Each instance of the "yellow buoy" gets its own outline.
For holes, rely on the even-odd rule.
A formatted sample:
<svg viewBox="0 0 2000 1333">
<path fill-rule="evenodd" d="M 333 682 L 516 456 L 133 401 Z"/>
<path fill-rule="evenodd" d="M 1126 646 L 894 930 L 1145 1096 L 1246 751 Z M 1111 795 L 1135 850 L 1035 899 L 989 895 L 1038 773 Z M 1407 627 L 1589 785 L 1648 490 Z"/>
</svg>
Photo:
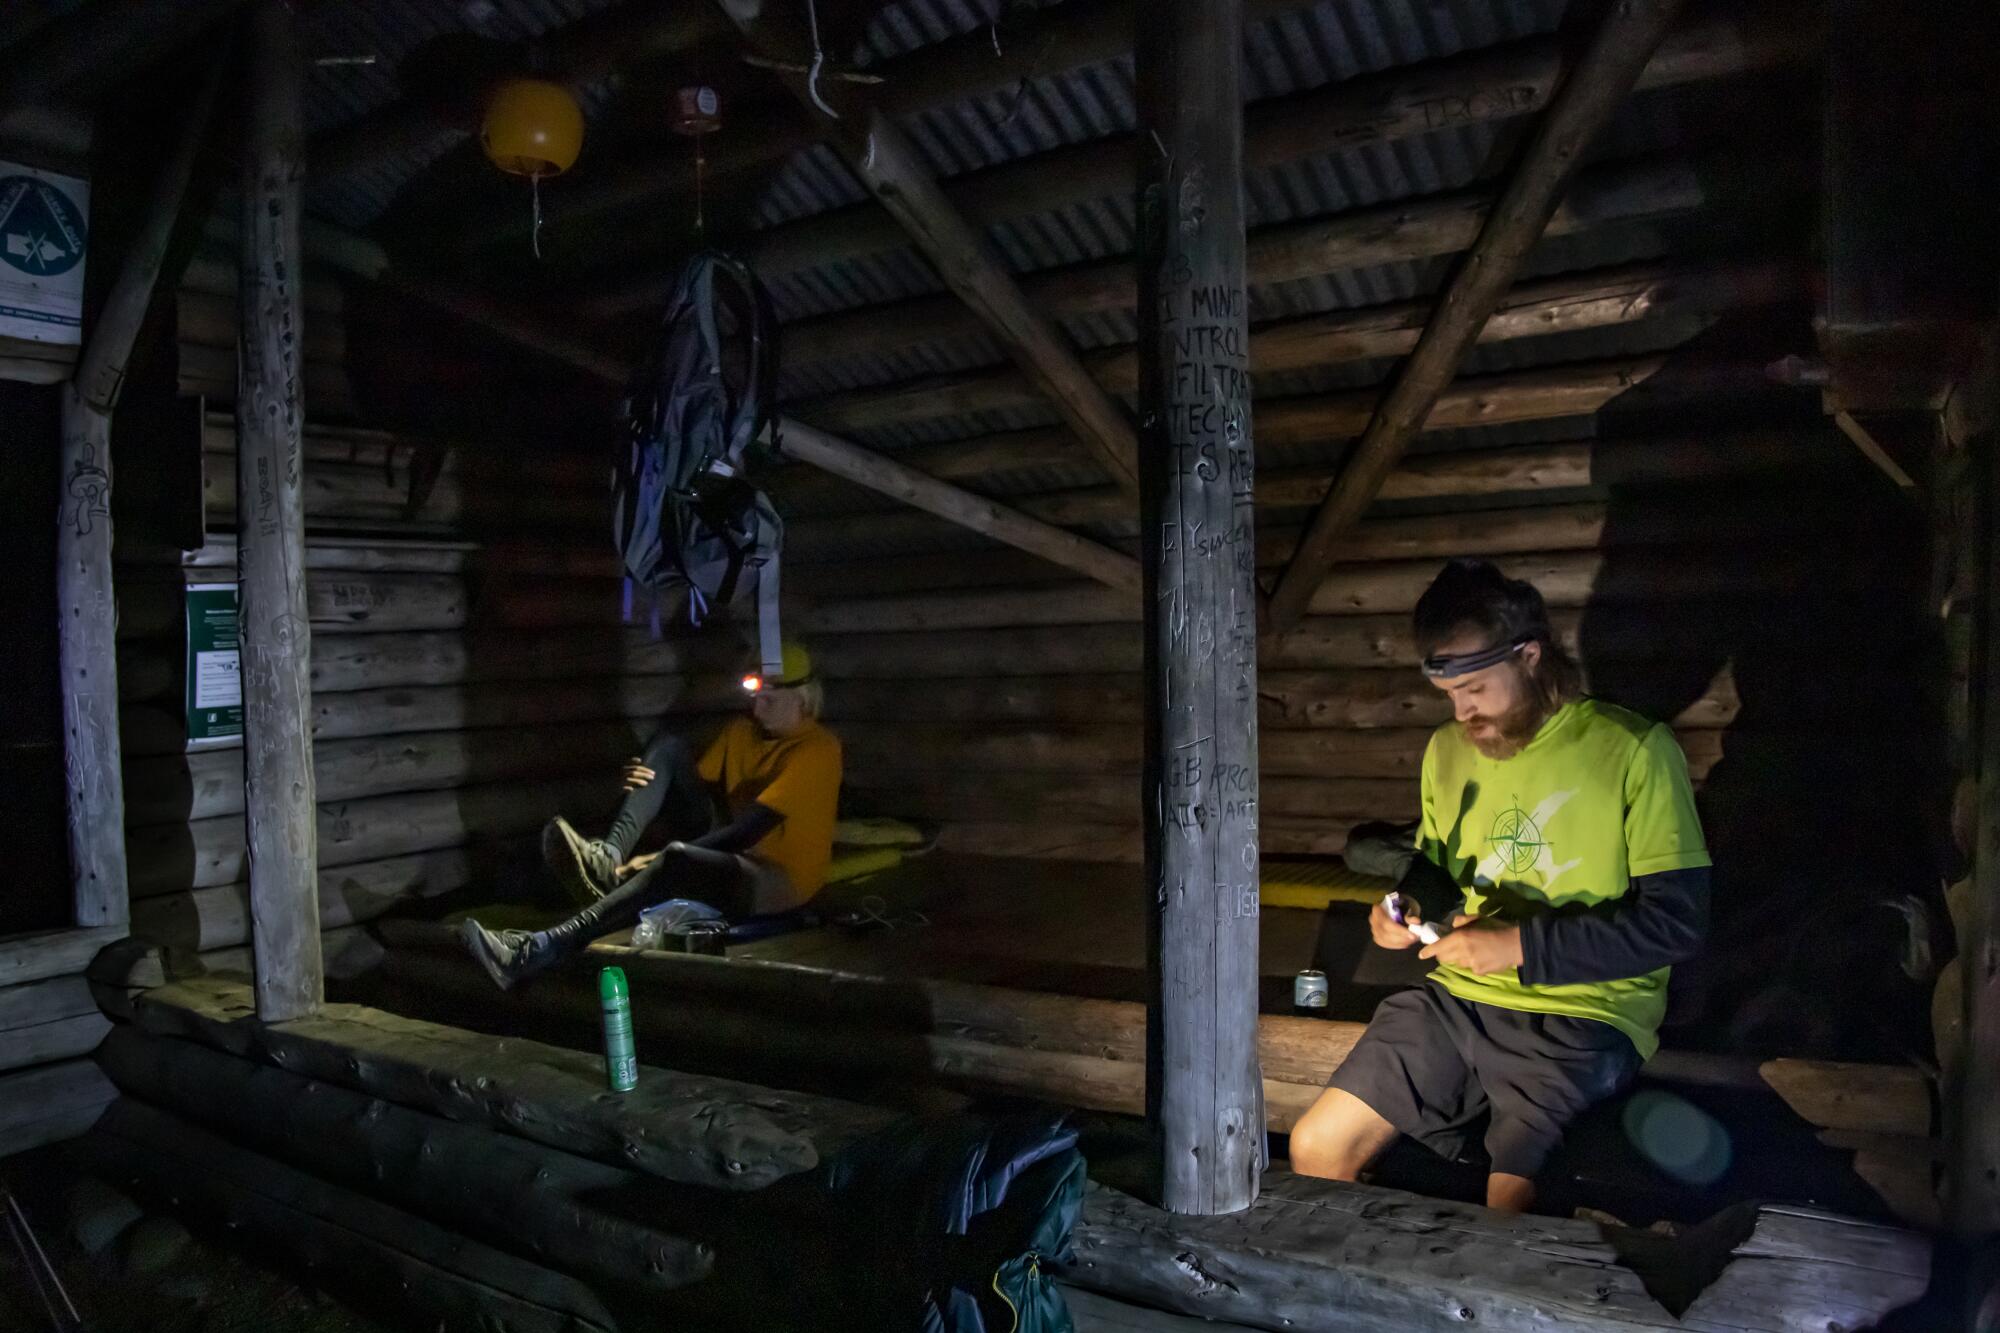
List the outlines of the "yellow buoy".
<svg viewBox="0 0 2000 1333">
<path fill-rule="evenodd" d="M 561 174 L 577 161 L 585 128 L 581 109 L 567 89 L 556 83 L 534 78 L 513 78 L 497 86 L 488 104 L 481 130 L 481 143 L 488 158 L 504 172 L 538 179 Z"/>
</svg>

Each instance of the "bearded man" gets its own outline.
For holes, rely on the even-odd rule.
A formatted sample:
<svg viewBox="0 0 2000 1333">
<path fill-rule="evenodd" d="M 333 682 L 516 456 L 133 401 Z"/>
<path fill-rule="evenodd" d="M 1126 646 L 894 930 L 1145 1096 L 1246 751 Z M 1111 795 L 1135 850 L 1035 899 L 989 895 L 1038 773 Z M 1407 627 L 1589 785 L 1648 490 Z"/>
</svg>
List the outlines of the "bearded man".
<svg viewBox="0 0 2000 1333">
<path fill-rule="evenodd" d="M 1626 1086 L 1657 1047 L 1670 967 L 1695 955 L 1707 928 L 1710 865 L 1683 757 L 1668 727 L 1582 694 L 1579 668 L 1554 636 L 1540 592 L 1480 560 L 1447 564 L 1416 606 L 1415 635 L 1425 676 L 1451 699 L 1455 720 L 1434 732 L 1421 765 L 1421 819 L 1406 854 L 1398 916 L 1382 903 L 1371 911 L 1372 940 L 1384 949 L 1410 949 L 1423 911 L 1407 903 L 1458 904 L 1451 931 L 1421 950 L 1437 967 L 1422 986 L 1390 997 L 1291 1137 L 1291 1166 L 1301 1173 L 1353 1181 L 1401 1132 L 1455 1157 L 1480 1116 L 1487 1115 L 1488 1206 L 1515 1213 L 1532 1206 L 1535 1177 L 1577 1114 Z"/>
</svg>

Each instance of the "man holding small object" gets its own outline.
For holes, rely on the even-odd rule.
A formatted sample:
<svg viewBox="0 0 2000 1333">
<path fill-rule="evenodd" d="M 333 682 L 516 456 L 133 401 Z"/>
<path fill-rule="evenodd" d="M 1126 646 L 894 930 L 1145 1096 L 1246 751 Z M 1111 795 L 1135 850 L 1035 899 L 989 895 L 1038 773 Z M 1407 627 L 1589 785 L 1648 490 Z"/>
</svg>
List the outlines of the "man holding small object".
<svg viewBox="0 0 2000 1333">
<path fill-rule="evenodd" d="M 1413 839 L 1351 838 L 1350 864 L 1397 877 L 1397 891 L 1370 911 L 1372 940 L 1385 949 L 1413 948 L 1438 966 L 1423 985 L 1391 997 L 1290 1138 L 1294 1170 L 1333 1179 L 1354 1180 L 1401 1132 L 1454 1157 L 1479 1116 L 1489 1114 L 1487 1204 L 1509 1212 L 1526 1211 L 1535 1198 L 1534 1177 L 1578 1113 L 1625 1087 L 1657 1046 L 1670 966 L 1694 956 L 1706 932 L 1710 867 L 1682 754 L 1668 728 L 1582 694 L 1579 668 L 1555 639 L 1540 593 L 1483 560 L 1448 564 L 1416 606 L 1415 632 L 1425 676 L 1453 702 L 1454 718 L 1431 737 L 1420 772 L 1421 817 Z"/>
</svg>

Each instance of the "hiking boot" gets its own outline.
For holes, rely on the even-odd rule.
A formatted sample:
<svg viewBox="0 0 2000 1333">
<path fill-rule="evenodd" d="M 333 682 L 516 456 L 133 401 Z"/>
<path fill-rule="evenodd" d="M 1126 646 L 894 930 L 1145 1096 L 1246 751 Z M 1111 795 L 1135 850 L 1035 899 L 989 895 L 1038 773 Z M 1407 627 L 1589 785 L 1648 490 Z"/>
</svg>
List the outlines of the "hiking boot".
<svg viewBox="0 0 2000 1333">
<path fill-rule="evenodd" d="M 615 850 L 602 840 L 585 839 L 561 815 L 551 819 L 542 832 L 542 853 L 545 863 L 570 901 L 580 907 L 586 907 L 599 900 L 615 886 L 619 858 Z"/>
<path fill-rule="evenodd" d="M 546 947 L 545 939 L 532 932 L 513 930 L 489 931 L 470 918 L 460 922 L 458 934 L 467 950 L 502 990 L 510 990 L 513 986 L 545 968 L 560 956 L 558 951 Z"/>
</svg>

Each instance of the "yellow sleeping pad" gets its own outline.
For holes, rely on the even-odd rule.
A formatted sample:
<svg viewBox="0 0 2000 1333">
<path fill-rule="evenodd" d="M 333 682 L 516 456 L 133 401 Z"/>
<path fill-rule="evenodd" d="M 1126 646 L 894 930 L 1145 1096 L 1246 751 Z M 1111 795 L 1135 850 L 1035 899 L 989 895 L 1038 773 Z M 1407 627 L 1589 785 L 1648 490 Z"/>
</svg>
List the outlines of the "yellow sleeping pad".
<svg viewBox="0 0 2000 1333">
<path fill-rule="evenodd" d="M 1391 880 L 1355 873 L 1338 859 L 1303 859 L 1265 858 L 1261 865 L 1261 902 L 1263 906 L 1319 910 L 1336 901 L 1370 903 L 1378 901 L 1394 887 Z"/>
<path fill-rule="evenodd" d="M 826 883 L 830 885 L 858 879 L 899 865 L 905 857 L 904 849 L 894 846 L 870 846 L 866 847 L 836 847 L 826 873 Z"/>
</svg>

